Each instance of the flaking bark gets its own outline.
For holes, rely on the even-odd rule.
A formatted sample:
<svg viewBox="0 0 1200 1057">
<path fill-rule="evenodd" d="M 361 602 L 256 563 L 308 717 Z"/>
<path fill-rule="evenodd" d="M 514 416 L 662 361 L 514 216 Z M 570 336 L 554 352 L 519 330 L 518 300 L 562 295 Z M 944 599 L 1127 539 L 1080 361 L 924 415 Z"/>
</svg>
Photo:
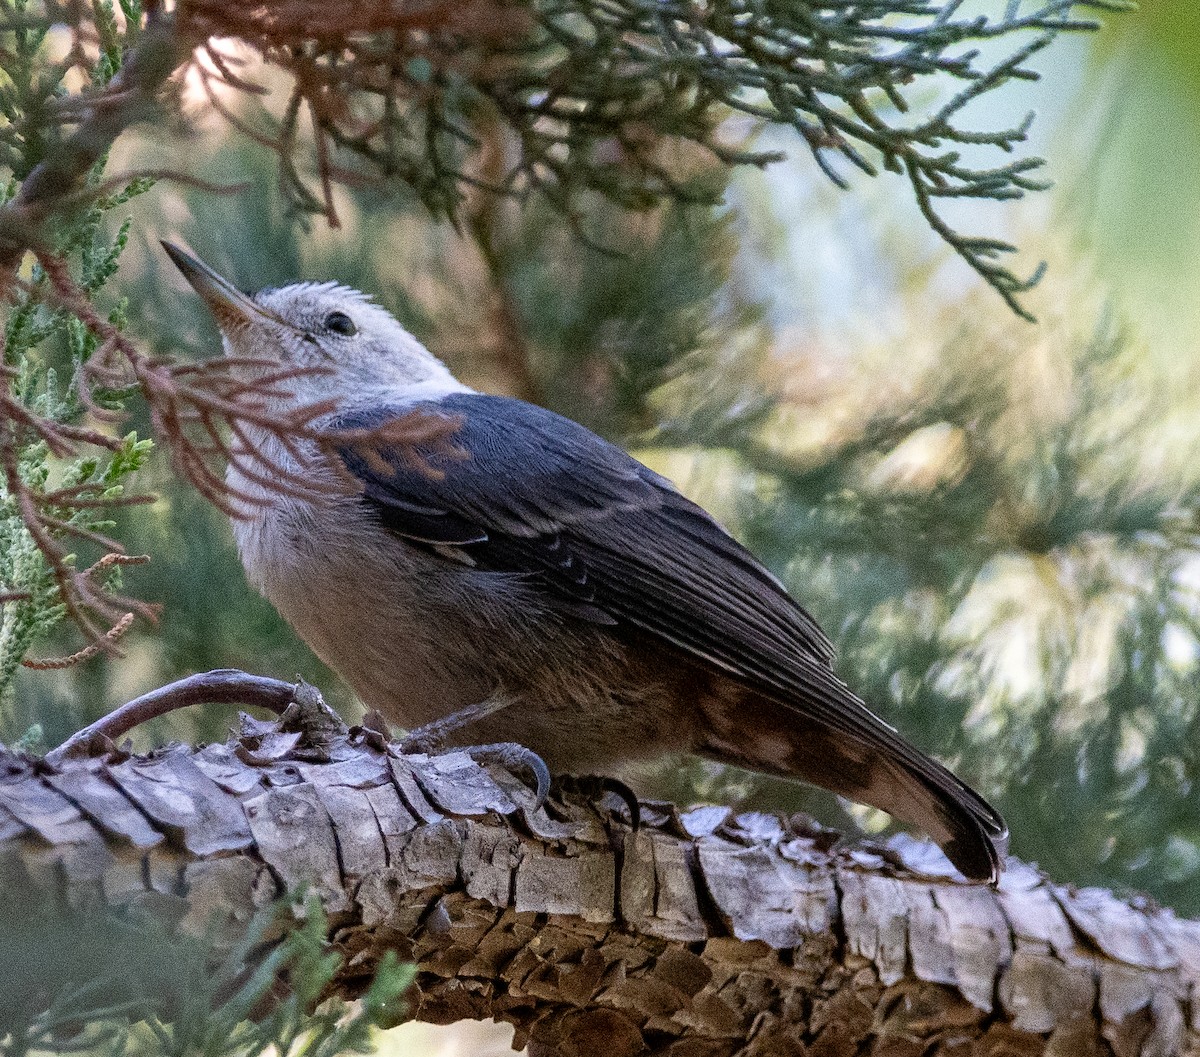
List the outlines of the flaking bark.
<svg viewBox="0 0 1200 1057">
<path fill-rule="evenodd" d="M 1200 1053 L 1200 925 L 1143 902 L 1052 884 L 1031 867 L 1013 863 L 998 891 L 954 882 L 935 848 L 908 840 L 886 849 L 830 847 L 835 836 L 807 822 L 713 807 L 682 811 L 666 804 L 644 804 L 641 829 L 632 832 L 619 808 L 573 798 L 536 811 L 520 780 L 456 752 L 436 757 L 394 755 L 375 732 L 301 730 L 286 718 L 281 724 L 248 721 L 228 743 L 204 747 L 170 746 L 143 757 L 116 752 L 52 764 L 0 752 L 0 908 L 35 899 L 77 908 L 141 906 L 183 931 L 234 939 L 259 906 L 304 884 L 319 895 L 329 916 L 331 943 L 347 955 L 337 986 L 347 997 L 361 993 L 383 952 L 393 949 L 420 968 L 409 1009 L 418 1019 L 440 1023 L 490 1016 L 516 1025 L 516 1043 L 542 1056 L 670 1054 L 674 1057 L 966 1054 L 1167 1056 Z"/>
</svg>

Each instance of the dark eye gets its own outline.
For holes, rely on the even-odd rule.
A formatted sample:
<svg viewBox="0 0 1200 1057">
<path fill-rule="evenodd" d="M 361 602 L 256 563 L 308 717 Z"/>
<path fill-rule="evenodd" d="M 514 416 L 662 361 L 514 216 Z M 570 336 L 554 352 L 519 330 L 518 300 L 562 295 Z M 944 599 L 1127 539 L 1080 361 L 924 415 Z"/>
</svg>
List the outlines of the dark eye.
<svg viewBox="0 0 1200 1057">
<path fill-rule="evenodd" d="M 324 325 L 329 332 L 348 337 L 355 335 L 358 329 L 348 315 L 339 311 L 330 312 L 325 318 Z"/>
</svg>

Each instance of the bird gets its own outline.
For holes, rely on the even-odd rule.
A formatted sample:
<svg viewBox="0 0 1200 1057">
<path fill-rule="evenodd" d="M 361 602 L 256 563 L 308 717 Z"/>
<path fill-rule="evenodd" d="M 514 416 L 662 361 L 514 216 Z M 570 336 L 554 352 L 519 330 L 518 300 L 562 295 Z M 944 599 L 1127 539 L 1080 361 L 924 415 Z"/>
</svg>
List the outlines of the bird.
<svg viewBox="0 0 1200 1057">
<path fill-rule="evenodd" d="M 333 401 L 319 424 L 335 441 L 328 447 L 305 440 L 283 445 L 276 434 L 247 422 L 241 432 L 263 460 L 293 477 L 349 484 L 341 488 L 276 489 L 242 459 L 231 459 L 225 476 L 230 493 L 255 499 L 231 524 L 246 575 L 322 661 L 342 677 L 366 706 L 403 729 L 432 731 L 445 747 L 491 744 L 523 746 L 556 775 L 613 773 L 632 763 L 686 754 L 815 785 L 887 813 L 929 834 L 966 880 L 999 883 L 1009 835 L 1001 815 L 967 784 L 876 716 L 835 672 L 831 640 L 778 579 L 707 512 L 632 455 L 564 416 L 528 402 L 471 390 L 373 298 L 333 282 L 303 282 L 246 293 L 183 248 L 164 242 L 164 248 L 219 324 L 226 356 L 277 366 L 293 377 L 261 399 L 282 416 Z M 453 422 L 452 443 L 411 450 L 370 440 L 415 411 Z"/>
</svg>

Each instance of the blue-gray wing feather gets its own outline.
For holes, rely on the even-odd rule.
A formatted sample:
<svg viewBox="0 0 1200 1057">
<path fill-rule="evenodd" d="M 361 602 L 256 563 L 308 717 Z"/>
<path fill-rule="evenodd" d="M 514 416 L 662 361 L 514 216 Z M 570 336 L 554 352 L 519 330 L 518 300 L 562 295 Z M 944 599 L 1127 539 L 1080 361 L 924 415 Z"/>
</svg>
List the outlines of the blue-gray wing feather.
<svg viewBox="0 0 1200 1057">
<path fill-rule="evenodd" d="M 574 614 L 635 626 L 782 699 L 808 708 L 837 725 L 877 734 L 878 721 L 864 709 L 854 717 L 854 699 L 830 669 L 833 647 L 811 616 L 787 594 L 781 583 L 700 508 L 679 494 L 670 483 L 621 450 L 572 421 L 522 401 L 479 394 L 459 394 L 417 406 L 460 418 L 454 442 L 467 456 L 424 450 L 425 466 L 396 452 L 367 450 L 367 442 L 349 443 L 339 450 L 347 468 L 362 484 L 364 499 L 384 526 L 415 544 L 460 548 L 478 567 L 527 574 Z M 331 424 L 348 429 L 375 428 L 408 408 L 375 408 L 345 411 Z"/>
</svg>

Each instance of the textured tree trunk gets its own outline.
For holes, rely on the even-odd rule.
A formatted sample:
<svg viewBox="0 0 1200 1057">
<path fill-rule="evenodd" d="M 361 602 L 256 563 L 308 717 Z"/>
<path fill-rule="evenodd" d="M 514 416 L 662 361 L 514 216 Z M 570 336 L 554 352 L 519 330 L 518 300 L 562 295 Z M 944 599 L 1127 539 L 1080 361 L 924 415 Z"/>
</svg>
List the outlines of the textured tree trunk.
<svg viewBox="0 0 1200 1057">
<path fill-rule="evenodd" d="M 248 721 L 230 742 L 198 749 L 175 745 L 141 758 L 117 752 L 47 763 L 0 752 L 0 911 L 33 899 L 77 907 L 142 905 L 181 931 L 235 936 L 259 905 L 305 882 L 326 905 L 333 944 L 349 955 L 336 985 L 346 996 L 360 993 L 387 949 L 420 967 L 409 1011 L 433 1023 L 492 1017 L 515 1024 L 518 1042 L 540 1055 L 781 1055 L 1160 1055 L 1200 1053 L 1200 926 L 1142 902 L 1056 886 L 1027 866 L 1012 864 L 999 891 L 957 883 L 942 873 L 940 853 L 914 840 L 888 850 L 831 848 L 829 832 L 769 816 L 647 803 L 635 832 L 619 807 L 575 799 L 538 811 L 520 780 L 458 752 L 436 757 L 394 755 L 376 734 L 284 720 L 280 725 Z"/>
</svg>

